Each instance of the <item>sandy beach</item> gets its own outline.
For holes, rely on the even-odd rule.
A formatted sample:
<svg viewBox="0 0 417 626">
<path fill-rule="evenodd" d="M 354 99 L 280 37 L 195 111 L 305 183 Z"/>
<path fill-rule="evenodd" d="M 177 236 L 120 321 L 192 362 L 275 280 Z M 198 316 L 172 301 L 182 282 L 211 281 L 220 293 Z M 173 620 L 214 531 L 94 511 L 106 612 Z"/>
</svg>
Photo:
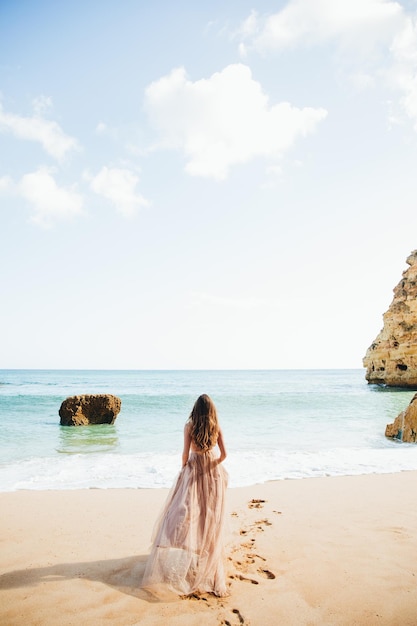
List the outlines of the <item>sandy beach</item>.
<svg viewBox="0 0 417 626">
<path fill-rule="evenodd" d="M 231 595 L 225 599 L 208 596 L 159 602 L 139 588 L 155 519 L 168 490 L 143 490 L 24 491 L 0 494 L 1 526 L 0 625 L 5 626 L 62 626 L 115 624 L 119 626 L 168 624 L 172 626 L 216 625 L 289 626 L 372 625 L 413 626 L 417 625 L 417 506 L 414 499 L 417 471 L 394 474 L 281 481 L 228 490 L 228 540 L 226 566 Z"/>
</svg>

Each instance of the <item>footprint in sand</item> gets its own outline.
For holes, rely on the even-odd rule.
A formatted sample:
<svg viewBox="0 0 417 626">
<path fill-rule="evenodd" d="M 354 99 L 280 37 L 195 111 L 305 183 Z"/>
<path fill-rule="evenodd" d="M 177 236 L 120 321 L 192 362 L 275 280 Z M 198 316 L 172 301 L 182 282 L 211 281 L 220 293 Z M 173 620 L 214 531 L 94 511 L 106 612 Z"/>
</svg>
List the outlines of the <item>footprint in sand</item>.
<svg viewBox="0 0 417 626">
<path fill-rule="evenodd" d="M 242 625 L 246 623 L 242 615 L 238 609 L 232 609 L 232 613 L 238 617 L 239 621 L 239 625 Z M 226 619 L 220 623 L 223 625 L 223 624 L 226 626 L 232 626 L 231 622 L 228 620 Z"/>
<path fill-rule="evenodd" d="M 261 499 L 252 499 L 248 504 L 248 508 L 252 509 L 253 508 L 262 508 L 264 503 L 266 502 L 265 500 Z"/>
<path fill-rule="evenodd" d="M 259 568 L 257 571 L 263 576 L 266 578 L 271 580 L 276 578 L 275 574 L 269 570 L 267 569 Z"/>
<path fill-rule="evenodd" d="M 259 520 L 254 523 L 257 524 L 262 524 L 267 526 L 271 526 L 273 524 L 266 518 Z"/>
<path fill-rule="evenodd" d="M 196 593 L 192 593 L 192 594 L 181 596 L 180 596 L 182 599 L 199 601 L 203 601 L 208 602 L 208 598 L 205 597 Z"/>
<path fill-rule="evenodd" d="M 247 578 L 241 575 L 230 575 L 229 578 L 231 579 L 235 579 L 240 580 L 244 582 L 250 582 L 251 584 L 258 585 L 259 583 L 259 582 L 253 579 Z"/>
<path fill-rule="evenodd" d="M 263 526 L 271 526 L 272 524 L 267 518 L 260 520 L 256 521 L 247 529 L 244 528 L 240 529 L 239 534 L 244 536 L 245 535 L 254 530 L 256 531 L 260 531 L 264 532 L 264 530 Z M 252 542 L 255 539 L 251 539 Z"/>
<path fill-rule="evenodd" d="M 237 616 L 239 620 L 239 624 L 244 624 L 245 622 L 243 617 L 238 609 L 233 609 L 232 612 L 237 615 Z"/>
<path fill-rule="evenodd" d="M 232 561 L 232 562 L 236 569 L 243 571 L 245 569 L 245 565 L 240 561 Z"/>
</svg>

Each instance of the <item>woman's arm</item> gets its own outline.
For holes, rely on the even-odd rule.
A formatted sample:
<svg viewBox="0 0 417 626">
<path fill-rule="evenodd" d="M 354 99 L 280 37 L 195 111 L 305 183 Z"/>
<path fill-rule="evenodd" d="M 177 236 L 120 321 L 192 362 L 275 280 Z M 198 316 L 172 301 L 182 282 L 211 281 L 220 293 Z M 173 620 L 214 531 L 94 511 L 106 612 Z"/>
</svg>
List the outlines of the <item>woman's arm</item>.
<svg viewBox="0 0 417 626">
<path fill-rule="evenodd" d="M 217 443 L 220 450 L 220 456 L 217 460 L 218 464 L 225 460 L 227 456 L 227 454 L 223 436 L 221 429 L 219 429 L 219 431 Z"/>
<path fill-rule="evenodd" d="M 184 443 L 182 457 L 182 468 L 186 465 L 188 460 L 191 442 L 191 436 L 190 429 L 188 424 L 186 424 L 184 428 Z"/>
</svg>

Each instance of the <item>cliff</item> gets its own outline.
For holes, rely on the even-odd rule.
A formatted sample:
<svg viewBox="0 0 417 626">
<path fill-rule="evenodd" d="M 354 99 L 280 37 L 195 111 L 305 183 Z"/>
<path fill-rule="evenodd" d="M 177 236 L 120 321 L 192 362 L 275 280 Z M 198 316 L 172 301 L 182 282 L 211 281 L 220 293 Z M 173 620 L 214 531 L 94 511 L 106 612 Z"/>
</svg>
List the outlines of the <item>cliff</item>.
<svg viewBox="0 0 417 626">
<path fill-rule="evenodd" d="M 363 365 L 367 368 L 366 377 L 369 383 L 384 384 L 388 386 L 395 386 L 409 388 L 417 388 L 417 250 L 414 250 L 407 259 L 408 269 L 403 272 L 402 278 L 394 290 L 394 298 L 389 308 L 383 317 L 384 325 L 381 331 L 368 349 L 363 360 Z"/>
<path fill-rule="evenodd" d="M 417 443 L 417 394 L 415 394 L 408 407 L 397 416 L 392 424 L 388 424 L 386 427 L 385 436 L 391 438 L 395 438 L 404 442 L 413 443 Z"/>
</svg>

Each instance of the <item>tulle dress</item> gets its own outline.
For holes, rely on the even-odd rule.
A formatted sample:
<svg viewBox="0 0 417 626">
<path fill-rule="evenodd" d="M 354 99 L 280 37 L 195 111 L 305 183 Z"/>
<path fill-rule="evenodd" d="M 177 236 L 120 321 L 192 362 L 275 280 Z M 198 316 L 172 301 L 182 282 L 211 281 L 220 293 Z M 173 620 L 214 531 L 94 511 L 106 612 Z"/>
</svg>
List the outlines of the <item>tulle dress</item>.
<svg viewBox="0 0 417 626">
<path fill-rule="evenodd" d="M 196 593 L 212 592 L 218 596 L 228 595 L 226 587 L 223 558 L 224 540 L 225 495 L 228 479 L 228 475 L 222 464 L 218 464 L 213 449 L 205 452 L 191 452 L 187 463 L 181 471 L 167 498 L 165 505 L 154 530 L 151 552 L 147 562 L 141 586 L 155 595 L 163 597 L 170 594 L 185 595 Z"/>
</svg>

